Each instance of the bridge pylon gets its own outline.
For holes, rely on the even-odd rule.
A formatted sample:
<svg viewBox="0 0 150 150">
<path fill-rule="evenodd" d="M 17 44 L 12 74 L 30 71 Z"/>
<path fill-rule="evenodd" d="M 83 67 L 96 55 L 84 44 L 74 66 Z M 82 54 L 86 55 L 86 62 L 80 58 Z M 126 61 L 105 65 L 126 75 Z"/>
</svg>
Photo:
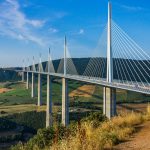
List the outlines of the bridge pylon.
<svg viewBox="0 0 150 150">
<path fill-rule="evenodd" d="M 27 70 L 27 75 L 26 79 L 27 77 L 26 85 L 26 89 L 29 89 L 29 72 Z"/>
<path fill-rule="evenodd" d="M 32 78 L 31 91 L 31 97 L 34 98 L 35 96 L 35 77 L 34 72 L 32 72 Z M 34 56 L 33 58 L 33 62 L 32 71 L 36 71 L 35 70 L 35 67 Z"/>
<path fill-rule="evenodd" d="M 24 82 L 25 78 L 25 72 L 24 74 L 25 69 L 24 60 L 23 61 L 23 65 L 22 78 L 22 82 Z"/>
<path fill-rule="evenodd" d="M 69 104 L 68 89 L 68 79 L 66 77 L 66 70 L 67 60 L 66 56 L 67 46 L 67 42 L 66 37 L 65 35 L 64 44 L 64 77 L 62 79 L 62 123 L 65 127 L 66 126 L 69 124 Z"/>
<path fill-rule="evenodd" d="M 42 63 L 41 58 L 41 53 L 40 55 L 40 59 L 39 68 L 38 72 L 39 70 L 38 77 L 38 106 L 41 106 L 42 104 L 42 76 L 41 71 L 42 71 L 41 67 Z"/>
<path fill-rule="evenodd" d="M 107 37 L 107 82 L 110 83 L 113 81 L 113 62 L 112 49 L 112 45 L 111 28 L 111 23 L 112 11 L 112 7 L 110 1 L 108 4 L 108 20 Z M 103 114 L 104 114 L 109 118 L 113 117 L 114 115 L 115 117 L 116 111 L 116 89 L 107 87 L 104 87 L 103 92 Z"/>
<path fill-rule="evenodd" d="M 26 61 L 28 61 L 27 68 L 27 75 L 26 79 L 27 77 L 26 84 L 26 89 L 29 89 L 29 66 L 28 68 L 29 64 L 29 59 Z"/>
<path fill-rule="evenodd" d="M 52 80 L 50 75 L 47 75 L 47 101 L 46 116 L 46 127 L 52 126 L 52 121 L 53 123 L 52 116 L 52 85 L 51 80 Z"/>
<path fill-rule="evenodd" d="M 24 76 L 25 76 L 23 71 L 22 74 L 22 82 L 24 82 Z"/>
<path fill-rule="evenodd" d="M 52 77 L 48 74 L 47 75 L 47 100 L 46 115 L 46 127 L 48 127 L 52 126 L 53 121 L 52 114 L 52 78 L 51 80 Z M 48 72 L 49 74 L 50 72 L 50 50 L 49 48 L 48 61 Z"/>
</svg>

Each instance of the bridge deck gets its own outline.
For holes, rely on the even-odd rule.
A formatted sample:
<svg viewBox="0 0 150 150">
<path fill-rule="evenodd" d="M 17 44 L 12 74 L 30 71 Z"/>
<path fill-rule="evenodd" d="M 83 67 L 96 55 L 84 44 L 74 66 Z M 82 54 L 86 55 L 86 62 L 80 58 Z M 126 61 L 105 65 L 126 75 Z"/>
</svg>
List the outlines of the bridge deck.
<svg viewBox="0 0 150 150">
<path fill-rule="evenodd" d="M 145 94 L 150 94 L 150 88 L 147 84 L 147 86 L 137 85 L 137 83 L 134 84 L 134 82 L 130 83 L 132 82 L 120 83 L 119 80 L 112 80 L 114 81 L 110 83 L 108 82 L 107 82 L 105 78 L 91 77 L 84 76 L 80 75 L 75 75 L 67 74 L 65 77 L 64 74 L 58 73 L 53 73 L 43 72 L 33 71 L 29 71 L 27 72 L 31 73 L 40 74 L 38 73 L 45 75 L 51 75 L 51 76 L 63 78 L 64 77 L 68 79 L 76 80 L 78 81 L 90 83 L 102 86 L 111 87 L 113 88 L 126 90 Z M 15 70 L 18 72 L 26 72 L 28 71 L 19 70 Z"/>
</svg>

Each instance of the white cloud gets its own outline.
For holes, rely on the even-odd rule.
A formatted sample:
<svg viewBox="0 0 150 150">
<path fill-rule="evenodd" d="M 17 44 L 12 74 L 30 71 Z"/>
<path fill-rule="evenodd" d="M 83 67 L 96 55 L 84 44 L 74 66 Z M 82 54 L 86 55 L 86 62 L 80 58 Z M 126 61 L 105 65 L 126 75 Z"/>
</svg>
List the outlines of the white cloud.
<svg viewBox="0 0 150 150">
<path fill-rule="evenodd" d="M 50 27 L 48 30 L 50 33 L 57 33 L 59 30 L 55 28 Z"/>
<path fill-rule="evenodd" d="M 145 10 L 143 7 L 135 6 L 121 5 L 120 4 L 121 7 L 129 11 L 140 11 Z"/>
<path fill-rule="evenodd" d="M 79 33 L 77 34 L 81 35 L 85 33 L 84 29 L 80 29 Z"/>
<path fill-rule="evenodd" d="M 35 27 L 42 27 L 44 25 L 45 21 L 37 20 L 27 20 L 27 23 Z"/>
<path fill-rule="evenodd" d="M 54 18 L 60 19 L 66 16 L 67 15 L 69 15 L 65 12 L 54 12 L 53 14 Z"/>
<path fill-rule="evenodd" d="M 18 37 L 20 40 L 24 40 L 25 39 L 23 35 L 19 34 Z"/>
<path fill-rule="evenodd" d="M 23 12 L 20 11 L 20 6 L 17 0 L 5 0 L 5 2 L 1 3 L 0 4 L 0 11 L 1 9 L 0 18 L 0 34 L 4 36 L 6 36 L 20 40 L 22 40 L 31 41 L 36 43 L 42 46 L 44 46 L 44 41 L 41 37 L 35 36 L 34 32 L 30 29 L 33 27 L 35 28 L 39 28 L 43 26 L 44 26 L 45 21 L 41 20 L 28 19 Z"/>
</svg>

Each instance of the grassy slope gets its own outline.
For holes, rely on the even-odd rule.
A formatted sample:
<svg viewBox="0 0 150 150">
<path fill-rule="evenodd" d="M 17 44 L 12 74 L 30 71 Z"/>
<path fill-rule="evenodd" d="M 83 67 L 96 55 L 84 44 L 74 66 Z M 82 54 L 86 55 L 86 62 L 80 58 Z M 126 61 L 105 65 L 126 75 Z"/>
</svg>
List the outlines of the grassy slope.
<svg viewBox="0 0 150 150">
<path fill-rule="evenodd" d="M 31 89 L 27 90 L 26 89 L 25 87 L 26 85 L 20 82 L 16 82 L 14 83 L 8 83 L 6 84 L 2 83 L 1 82 L 0 87 L 5 87 L 14 89 L 10 91 L 5 93 L 0 94 L 0 106 L 7 105 L 11 105 L 30 104 L 36 104 L 37 102 L 37 97 L 33 98 L 31 98 Z M 140 101 L 142 102 L 146 102 L 150 101 L 150 97 L 147 96 L 142 94 L 126 91 L 121 90 L 117 90 L 117 102 L 136 102 Z M 101 103 L 102 105 L 103 93 L 103 88 L 99 86 L 97 86 L 95 92 L 92 97 L 88 98 L 81 97 L 77 97 L 75 101 L 79 102 L 92 103 Z M 61 84 L 61 80 L 57 80 L 59 81 L 53 83 L 52 88 L 52 94 L 53 102 L 61 103 L 61 94 L 62 96 L 61 90 L 62 86 Z M 83 85 L 84 83 L 79 82 L 75 81 L 69 81 L 69 92 Z M 42 90 L 43 103 L 45 104 L 46 102 L 46 85 L 47 84 L 43 83 Z M 37 84 L 36 86 L 36 96 L 37 94 Z"/>
<path fill-rule="evenodd" d="M 37 97 L 33 98 L 31 98 L 31 89 L 27 90 L 26 91 L 25 83 L 17 82 L 14 83 L 5 85 L 4 84 L 0 84 L 0 86 L 1 88 L 5 86 L 5 87 L 13 89 L 11 91 L 4 93 L 0 94 L 0 105 L 8 105 L 25 104 L 36 104 Z M 52 88 L 53 92 L 52 94 L 53 98 L 53 102 L 60 102 L 61 100 L 61 82 L 59 83 L 55 83 L 54 81 Z M 47 85 L 43 84 L 42 91 L 43 103 L 47 102 L 46 101 L 46 86 Z M 69 87 L 69 91 L 71 91 L 81 85 L 77 83 L 74 83 L 70 81 Z M 36 86 L 36 96 L 37 94 L 37 84 Z"/>
<path fill-rule="evenodd" d="M 26 86 L 22 83 L 18 82 L 19 83 L 14 83 L 6 85 L 5 86 L 5 87 L 13 89 L 11 91 L 4 93 L 0 94 L 0 105 L 10 105 L 25 104 L 34 104 L 36 102 L 35 99 L 31 99 L 30 96 L 31 98 L 30 94 L 30 90 L 26 90 L 25 87 Z"/>
</svg>

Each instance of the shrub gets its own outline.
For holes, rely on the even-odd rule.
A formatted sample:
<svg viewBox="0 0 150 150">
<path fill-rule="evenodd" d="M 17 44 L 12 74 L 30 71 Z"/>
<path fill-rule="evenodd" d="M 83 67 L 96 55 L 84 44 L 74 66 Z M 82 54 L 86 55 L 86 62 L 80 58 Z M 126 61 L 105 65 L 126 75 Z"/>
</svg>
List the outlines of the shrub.
<svg viewBox="0 0 150 150">
<path fill-rule="evenodd" d="M 36 145 L 36 148 L 43 149 L 44 147 L 52 145 L 52 143 L 57 143 L 65 136 L 66 136 L 68 129 L 62 126 L 58 126 L 57 128 L 52 127 L 41 129 L 38 130 L 37 135 L 36 135 L 31 139 L 24 145 L 25 144 L 20 143 L 10 149 L 14 150 L 34 150 Z M 20 148 L 22 149 L 19 149 Z"/>
<path fill-rule="evenodd" d="M 88 117 L 87 116 L 85 120 L 90 121 L 94 121 L 95 120 L 101 122 L 106 120 L 106 116 L 105 116 L 100 112 L 94 112 L 90 113 L 90 115 Z"/>
<path fill-rule="evenodd" d="M 39 129 L 36 136 L 35 136 L 30 140 L 29 141 L 27 144 L 27 146 L 31 149 L 33 149 L 34 145 L 36 145 L 40 148 L 44 148 L 46 146 L 50 145 L 52 143 L 52 139 L 54 138 L 55 133 L 53 128 L 46 128 L 44 129 Z"/>
<path fill-rule="evenodd" d="M 6 114 L 8 112 L 2 111 L 1 110 L 0 114 Z"/>
<path fill-rule="evenodd" d="M 38 129 L 46 127 L 45 126 L 45 121 L 46 115 L 45 117 L 45 112 L 39 112 L 34 111 L 30 112 L 27 112 L 15 114 L 4 117 L 5 120 L 9 120 L 11 122 L 15 122 L 17 124 L 24 126 L 26 131 L 33 132 L 31 133 L 36 133 Z"/>
<path fill-rule="evenodd" d="M 13 129 L 17 128 L 16 127 L 16 123 L 13 122 L 3 118 L 0 118 L 0 131 L 5 131 Z"/>
<path fill-rule="evenodd" d="M 21 133 L 17 133 L 17 134 L 10 135 L 0 136 L 0 143 L 10 142 L 18 140 L 21 140 L 22 136 L 22 134 Z"/>
</svg>

